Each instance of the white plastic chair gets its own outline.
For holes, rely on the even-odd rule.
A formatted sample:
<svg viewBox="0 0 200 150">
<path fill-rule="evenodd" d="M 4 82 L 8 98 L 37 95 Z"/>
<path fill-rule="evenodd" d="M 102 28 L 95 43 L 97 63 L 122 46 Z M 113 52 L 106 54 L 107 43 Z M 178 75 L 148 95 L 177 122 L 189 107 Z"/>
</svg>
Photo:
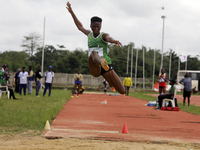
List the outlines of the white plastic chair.
<svg viewBox="0 0 200 150">
<path fill-rule="evenodd" d="M 163 107 L 165 107 L 165 101 L 171 101 L 172 105 L 172 107 L 176 107 L 175 104 L 175 97 L 177 93 L 177 90 L 179 89 L 175 88 L 174 95 L 173 99 L 163 99 L 162 106 Z"/>
<path fill-rule="evenodd" d="M 0 86 L 0 88 L 6 88 L 6 90 L 4 91 L 1 90 L 1 94 L 2 96 L 2 93 L 7 92 L 8 100 L 10 97 L 10 91 L 8 90 L 8 86 Z M 0 99 L 1 97 L 0 95 Z"/>
</svg>

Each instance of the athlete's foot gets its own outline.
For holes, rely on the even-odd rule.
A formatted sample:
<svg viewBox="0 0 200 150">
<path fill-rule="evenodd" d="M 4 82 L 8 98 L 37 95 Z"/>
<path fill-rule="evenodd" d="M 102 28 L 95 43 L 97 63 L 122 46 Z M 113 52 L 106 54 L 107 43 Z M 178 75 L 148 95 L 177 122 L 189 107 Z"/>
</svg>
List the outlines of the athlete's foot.
<svg viewBox="0 0 200 150">
<path fill-rule="evenodd" d="M 108 71 L 110 69 L 108 65 L 108 62 L 103 58 L 101 62 L 102 69 L 103 67 L 104 69 L 104 70 Z"/>
<path fill-rule="evenodd" d="M 74 96 L 71 96 L 71 98 L 74 98 Z"/>
<path fill-rule="evenodd" d="M 110 88 L 114 93 L 116 91 L 114 87 L 110 87 Z"/>
</svg>

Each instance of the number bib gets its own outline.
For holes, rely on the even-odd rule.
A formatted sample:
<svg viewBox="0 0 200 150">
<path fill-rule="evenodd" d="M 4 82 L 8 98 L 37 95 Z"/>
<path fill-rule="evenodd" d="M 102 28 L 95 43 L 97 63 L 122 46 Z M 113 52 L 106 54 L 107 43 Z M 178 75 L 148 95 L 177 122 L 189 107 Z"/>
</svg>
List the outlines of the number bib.
<svg viewBox="0 0 200 150">
<path fill-rule="evenodd" d="M 89 48 L 88 55 L 89 57 L 92 51 L 96 51 L 100 57 L 103 57 L 103 48 L 93 47 L 95 48 Z"/>
</svg>

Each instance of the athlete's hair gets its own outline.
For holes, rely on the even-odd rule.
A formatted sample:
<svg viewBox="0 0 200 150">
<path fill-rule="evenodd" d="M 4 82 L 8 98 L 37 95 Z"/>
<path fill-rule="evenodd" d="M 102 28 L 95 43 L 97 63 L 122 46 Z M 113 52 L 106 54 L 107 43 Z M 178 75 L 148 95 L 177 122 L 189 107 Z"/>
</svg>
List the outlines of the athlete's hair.
<svg viewBox="0 0 200 150">
<path fill-rule="evenodd" d="M 96 22 L 100 22 L 101 24 L 102 20 L 100 17 L 95 16 L 91 18 L 91 23 Z"/>
</svg>

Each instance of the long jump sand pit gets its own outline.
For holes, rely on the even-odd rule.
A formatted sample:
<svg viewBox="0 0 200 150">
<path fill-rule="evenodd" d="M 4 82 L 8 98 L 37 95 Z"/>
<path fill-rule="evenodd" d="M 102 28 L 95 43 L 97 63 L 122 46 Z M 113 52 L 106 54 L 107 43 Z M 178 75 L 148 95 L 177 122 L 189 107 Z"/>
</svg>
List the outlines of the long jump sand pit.
<svg viewBox="0 0 200 150">
<path fill-rule="evenodd" d="M 161 111 L 155 110 L 151 107 L 145 106 L 147 103 L 147 101 L 131 97 L 127 98 L 121 95 L 117 96 L 111 96 L 104 94 L 89 94 L 85 93 L 78 98 L 74 98 L 67 102 L 63 109 L 52 123 L 51 130 L 47 131 L 42 134 L 42 137 L 51 138 L 58 138 L 63 137 L 67 138 L 72 137 L 78 138 L 97 139 L 101 139 L 119 141 L 160 142 L 163 143 L 171 142 L 184 143 L 200 143 L 200 116 L 191 114 L 183 111 Z M 124 124 L 127 126 L 128 134 L 123 134 L 122 131 Z M 102 100 L 107 100 L 107 104 L 101 104 Z"/>
</svg>

